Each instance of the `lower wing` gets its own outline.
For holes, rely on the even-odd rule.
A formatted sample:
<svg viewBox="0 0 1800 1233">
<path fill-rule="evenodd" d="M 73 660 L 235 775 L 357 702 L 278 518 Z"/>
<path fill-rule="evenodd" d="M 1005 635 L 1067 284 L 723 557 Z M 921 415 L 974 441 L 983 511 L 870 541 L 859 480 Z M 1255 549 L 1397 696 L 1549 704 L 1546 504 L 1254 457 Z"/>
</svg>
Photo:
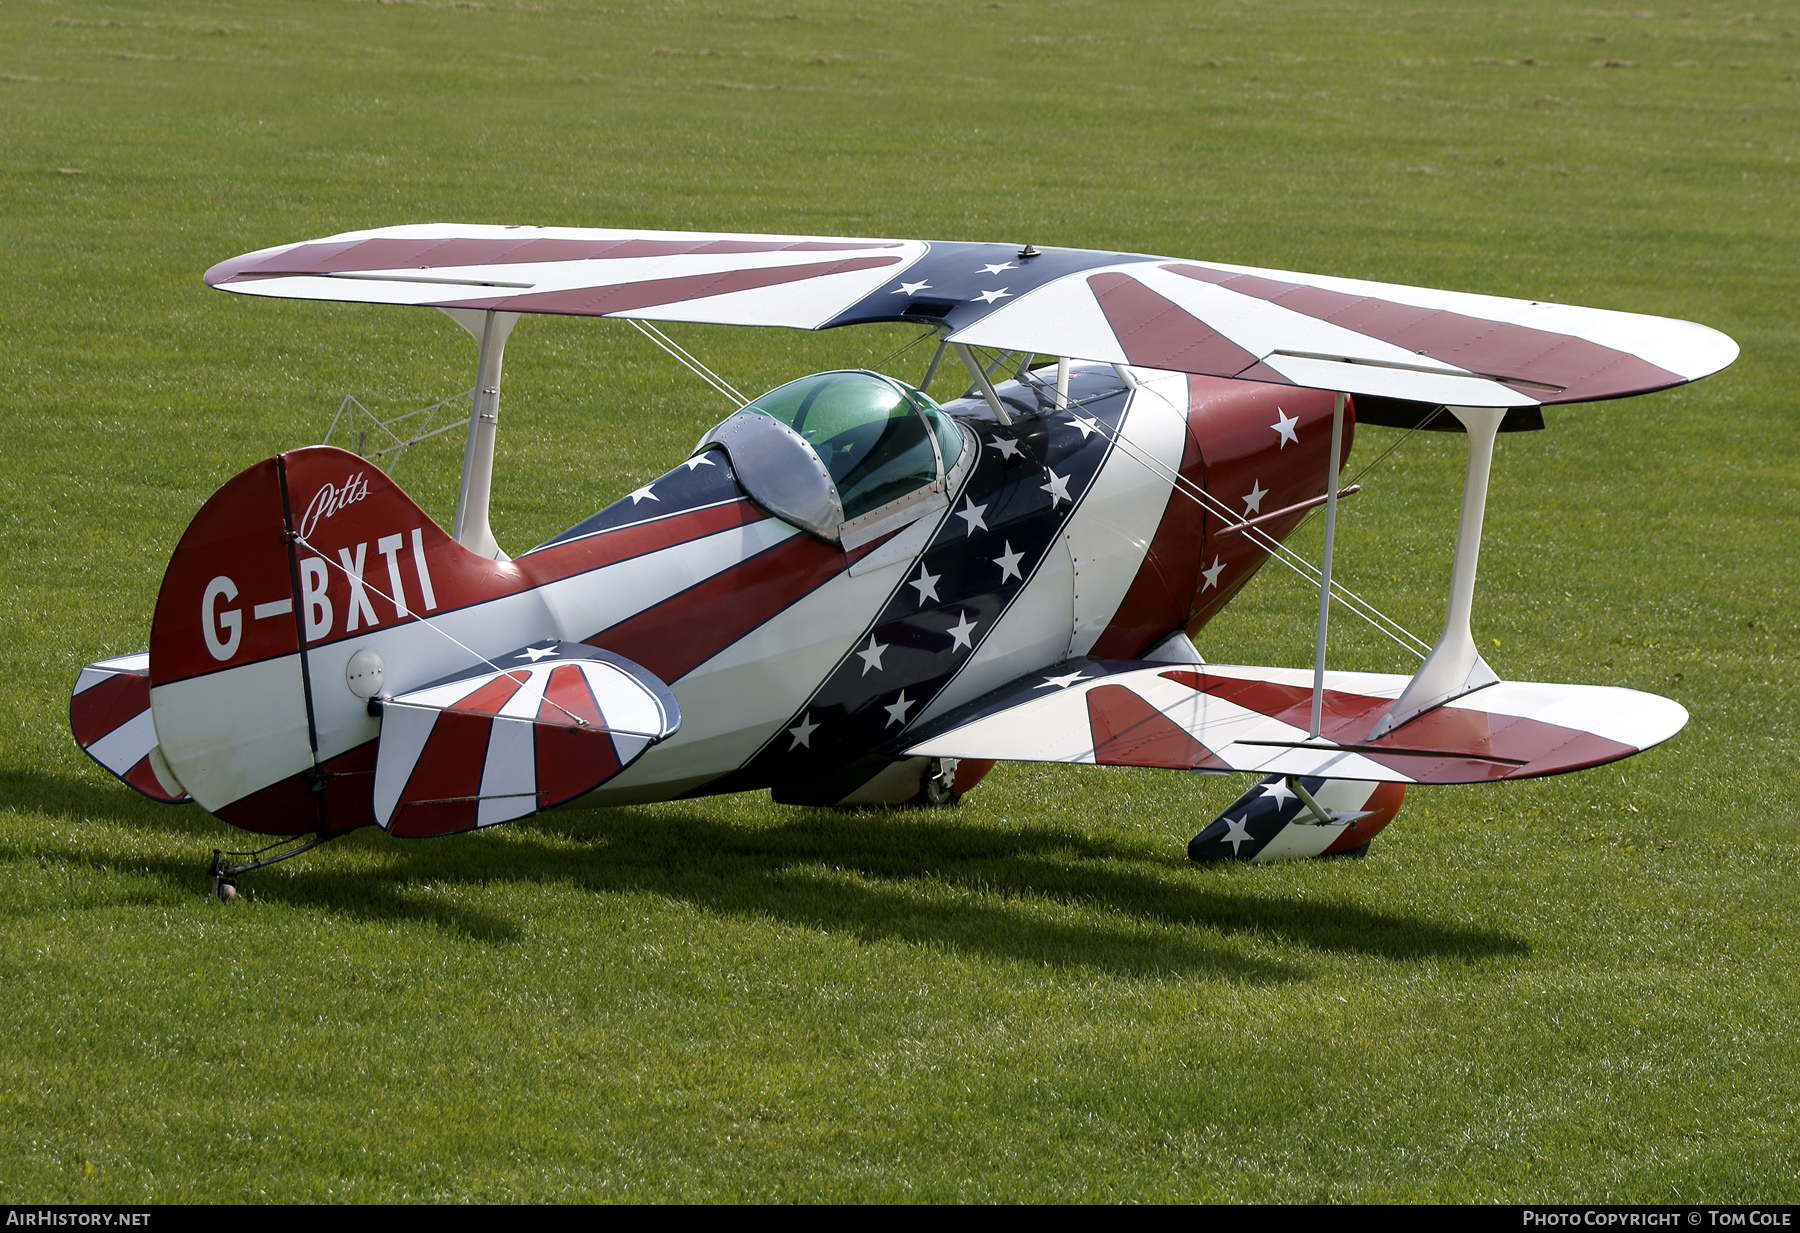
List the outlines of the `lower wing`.
<svg viewBox="0 0 1800 1233">
<path fill-rule="evenodd" d="M 1309 738 L 1314 676 L 1309 670 L 1215 665 L 1196 666 L 1076 659 L 1021 678 L 906 737 L 889 752 L 912 756 L 1035 761 L 1325 777 L 1342 780 L 1451 784 L 1538 777 L 1591 767 L 1624 758 L 1670 738 L 1687 723 L 1687 711 L 1670 699 L 1616 687 L 1498 681 L 1427 712 L 1375 740 L 1369 735 L 1411 679 L 1404 675 L 1326 672 L 1319 738 Z"/>
</svg>

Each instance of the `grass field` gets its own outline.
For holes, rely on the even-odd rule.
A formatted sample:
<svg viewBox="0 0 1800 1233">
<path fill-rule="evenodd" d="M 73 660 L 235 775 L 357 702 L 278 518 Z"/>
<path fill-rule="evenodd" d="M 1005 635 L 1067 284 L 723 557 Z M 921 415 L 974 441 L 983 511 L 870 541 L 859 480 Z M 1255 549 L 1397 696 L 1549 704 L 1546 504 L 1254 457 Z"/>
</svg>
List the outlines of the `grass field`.
<svg viewBox="0 0 1800 1233">
<path fill-rule="evenodd" d="M 0 204 L 5 436 L 0 481 L 0 1197 L 7 1201 L 290 1200 L 1123 1200 L 1800 1201 L 1800 870 L 1796 849 L 1800 412 L 1800 4 L 1579 12 L 1555 5 L 948 3 L 400 3 L 9 0 L 0 10 Z M 952 812 L 832 814 L 737 796 L 629 810 L 567 810 L 474 836 L 404 843 L 366 832 L 250 878 L 232 906 L 205 897 L 207 856 L 247 838 L 196 810 L 151 806 L 89 764 L 67 735 L 66 693 L 83 662 L 141 648 L 167 553 L 201 501 L 234 472 L 274 450 L 316 441 L 346 391 L 389 413 L 466 388 L 474 349 L 437 313 L 255 301 L 207 292 L 199 273 L 237 252 L 354 228 L 427 220 L 941 237 L 1124 248 L 1690 317 L 1733 334 L 1744 356 L 1722 375 L 1666 395 L 1550 413 L 1550 431 L 1501 439 L 1475 632 L 1505 676 L 1629 685 L 1678 698 L 1694 718 L 1674 742 L 1611 768 L 1543 782 L 1417 792 L 1365 862 L 1193 868 L 1183 844 L 1246 784 L 1168 774 L 1004 767 Z M 669 467 L 727 408 L 620 323 L 525 318 L 510 347 L 493 525 L 508 548 L 535 543 Z M 1340 572 L 1428 639 L 1438 627 L 1462 462 L 1460 437 L 1407 440 L 1347 506 Z M 911 331 L 812 336 L 689 328 L 676 333 L 743 389 L 882 358 Z M 1269 570 L 1201 639 L 1213 660 L 1308 663 L 1312 602 L 1297 581 Z M 461 445 L 454 433 L 407 456 L 396 477 L 447 522 Z M 1397 670 L 1379 644 L 1339 624 L 1333 664 Z M 1365 429 L 1353 470 L 1396 439 Z"/>
</svg>

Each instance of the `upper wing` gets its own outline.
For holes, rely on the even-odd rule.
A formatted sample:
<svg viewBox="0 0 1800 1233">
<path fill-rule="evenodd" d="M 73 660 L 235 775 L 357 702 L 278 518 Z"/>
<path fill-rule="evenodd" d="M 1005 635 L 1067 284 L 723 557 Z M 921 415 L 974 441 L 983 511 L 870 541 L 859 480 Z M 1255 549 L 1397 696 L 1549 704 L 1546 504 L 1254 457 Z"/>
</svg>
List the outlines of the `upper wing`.
<svg viewBox="0 0 1800 1233">
<path fill-rule="evenodd" d="M 1705 326 L 1658 317 L 1356 280 L 1113 252 L 1050 248 L 1024 256 L 1013 245 L 905 240 L 430 224 L 357 232 L 247 254 L 211 268 L 205 281 L 221 289 L 253 295 L 814 329 L 880 320 L 940 323 L 953 342 L 1432 403 L 1473 406 L 1524 406 L 1622 397 L 1677 385 L 1719 371 L 1739 354 L 1732 339 Z"/>
<path fill-rule="evenodd" d="M 731 324 L 818 328 L 889 283 L 929 248 L 921 241 L 438 224 L 427 224 L 352 233 L 250 253 L 214 266 L 205 273 L 207 284 L 234 292 L 277 297 Z"/>
<path fill-rule="evenodd" d="M 1194 667 L 1079 659 L 1021 679 L 933 724 L 892 751 L 911 756 L 1026 760 L 1325 777 L 1346 780 L 1447 784 L 1545 776 L 1612 762 L 1666 740 L 1686 724 L 1687 713 L 1677 702 L 1616 687 L 1501 682 L 1457 698 L 1372 741 L 1368 735 L 1406 686 L 1409 676 L 1327 672 L 1321 742 L 1308 742 L 1313 673 L 1306 670 L 1208 665 Z"/>
</svg>

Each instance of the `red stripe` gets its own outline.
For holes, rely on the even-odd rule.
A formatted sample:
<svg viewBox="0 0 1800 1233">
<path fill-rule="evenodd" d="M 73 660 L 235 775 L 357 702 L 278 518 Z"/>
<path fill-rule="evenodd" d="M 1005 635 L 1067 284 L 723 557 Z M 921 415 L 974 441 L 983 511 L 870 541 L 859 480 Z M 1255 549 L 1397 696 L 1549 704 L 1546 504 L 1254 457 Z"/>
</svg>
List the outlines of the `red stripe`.
<svg viewBox="0 0 1800 1233">
<path fill-rule="evenodd" d="M 1360 754 L 1422 782 L 1460 782 L 1541 776 L 1602 764 L 1636 753 L 1637 749 L 1591 733 L 1533 719 L 1458 707 L 1438 707 L 1374 742 L 1366 735 L 1393 704 L 1392 700 L 1325 690 L 1320 733 L 1330 740 L 1357 747 Z M 1159 675 L 1304 730 L 1310 725 L 1311 688 L 1219 677 L 1198 670 L 1174 670 Z"/>
<path fill-rule="evenodd" d="M 265 787 L 214 811 L 215 816 L 241 829 L 266 835 L 301 835 L 324 828 L 333 835 L 375 824 L 372 800 L 377 741 L 370 741 L 320 764 L 327 777 L 323 793 L 315 793 L 303 775 L 295 775 Z"/>
<path fill-rule="evenodd" d="M 77 742 L 84 749 L 150 708 L 148 676 L 132 673 L 117 673 L 71 697 L 70 708 L 71 729 Z"/>
<path fill-rule="evenodd" d="M 1258 361 L 1258 357 L 1225 337 L 1165 297 L 1124 273 L 1110 272 L 1091 276 L 1086 280 L 1132 365 L 1232 377 Z"/>
<path fill-rule="evenodd" d="M 355 241 L 303 244 L 274 255 L 234 258 L 210 268 L 205 277 L 208 285 L 216 286 L 233 278 L 389 270 L 428 269 L 488 265 L 716 254 L 852 251 L 900 247 L 897 242 L 771 241 L 727 240 L 578 239 L 532 236 L 515 238 L 450 237 L 446 238 L 385 237 Z"/>
<path fill-rule="evenodd" d="M 1241 498 L 1258 482 L 1266 490 L 1261 509 L 1271 511 L 1319 494 L 1325 489 L 1333 399 L 1329 392 L 1193 376 L 1189 380 L 1189 430 L 1202 444 L 1208 492 L 1234 512 L 1245 509 Z M 1201 549 L 1201 569 L 1223 565 L 1215 586 L 1198 579 L 1186 628 L 1192 635 L 1218 614 L 1270 557 L 1259 537 L 1239 534 L 1218 536 L 1222 521 L 1216 507 L 1206 516 L 1207 538 Z M 1279 541 L 1286 537 L 1305 515 L 1299 512 L 1260 527 L 1261 532 Z M 1296 418 L 1298 442 L 1285 445 L 1271 427 L 1278 413 Z M 1354 442 L 1353 403 L 1347 408 L 1341 457 L 1348 458 Z M 1229 512 L 1223 520 L 1237 521 Z"/>
<path fill-rule="evenodd" d="M 837 274 L 900 264 L 899 256 L 883 256 L 763 269 L 734 270 L 597 287 L 575 288 L 560 291 L 499 297 L 489 300 L 456 300 L 457 305 L 468 308 L 580 315 L 602 315 L 625 312 L 802 281 Z"/>
<path fill-rule="evenodd" d="M 536 586 L 763 520 L 769 515 L 746 498 L 600 532 L 538 550 L 519 559 L 518 563 Z"/>
<path fill-rule="evenodd" d="M 1217 285 L 1477 373 L 1561 386 L 1561 393 L 1531 388 L 1523 391 L 1545 403 L 1566 403 L 1626 396 L 1684 383 L 1686 379 L 1636 356 L 1568 335 L 1529 327 L 1249 275 L 1236 275 L 1195 266 L 1171 264 L 1162 268 L 1191 279 Z"/>
<path fill-rule="evenodd" d="M 548 808 L 585 793 L 618 773 L 621 767 L 597 700 L 581 667 L 567 663 L 552 670 L 533 733 L 539 808 Z M 571 715 L 592 725 L 585 728 L 574 726 Z"/>
<path fill-rule="evenodd" d="M 1405 784 L 1388 782 L 1374 784 L 1369 795 L 1359 809 L 1368 811 L 1368 815 L 1359 819 L 1345 830 L 1321 855 L 1334 855 L 1363 845 L 1379 834 L 1398 812 L 1405 794 Z"/>
<path fill-rule="evenodd" d="M 162 786 L 150 764 L 147 754 L 121 776 L 124 781 L 146 795 L 165 802 L 179 801 L 182 796 L 169 794 Z"/>
<path fill-rule="evenodd" d="M 447 834 L 475 828 L 478 803 L 472 799 L 479 794 L 493 718 L 443 711 L 438 716 L 404 788 L 389 829 L 395 836 L 410 837 Z"/>
<path fill-rule="evenodd" d="M 587 640 L 638 663 L 665 682 L 673 682 L 835 576 L 846 567 L 846 558 L 838 548 L 809 535 L 799 534 Z"/>
<path fill-rule="evenodd" d="M 443 709 L 467 713 L 494 715 L 518 692 L 530 675 L 521 669 L 494 678 L 460 700 L 448 705 Z"/>
<path fill-rule="evenodd" d="M 577 721 L 604 728 L 605 724 L 601 711 L 582 669 L 574 664 L 565 664 L 552 669 L 536 719 L 538 724 L 550 724 L 560 727 L 577 727 Z"/>
<path fill-rule="evenodd" d="M 1123 685 L 1102 685 L 1089 690 L 1086 699 L 1096 761 L 1100 765 L 1187 769 L 1210 768 L 1224 770 L 1231 769 L 1184 729 L 1175 724 L 1142 697 Z"/>
<path fill-rule="evenodd" d="M 580 728 L 539 724 L 533 728 L 538 808 L 549 808 L 579 796 L 607 781 L 622 769 L 610 736 L 602 727 Z"/>
</svg>

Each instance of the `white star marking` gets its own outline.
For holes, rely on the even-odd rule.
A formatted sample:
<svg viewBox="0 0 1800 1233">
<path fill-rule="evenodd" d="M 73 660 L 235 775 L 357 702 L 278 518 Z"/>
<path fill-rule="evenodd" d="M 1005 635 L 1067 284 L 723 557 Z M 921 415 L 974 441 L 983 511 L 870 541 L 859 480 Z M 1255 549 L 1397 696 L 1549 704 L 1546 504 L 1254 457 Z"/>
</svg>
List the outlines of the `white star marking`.
<svg viewBox="0 0 1800 1233">
<path fill-rule="evenodd" d="M 1058 476 L 1051 468 L 1046 468 L 1046 473 L 1049 477 L 1049 482 L 1039 487 L 1050 494 L 1053 509 L 1063 502 L 1071 501 L 1067 487 L 1071 476 Z"/>
<path fill-rule="evenodd" d="M 692 471 L 703 465 L 708 466 L 712 466 L 716 465 L 709 456 L 710 451 L 707 453 L 699 454 L 685 461 L 685 465 Z"/>
<path fill-rule="evenodd" d="M 916 704 L 916 700 L 908 700 L 903 689 L 896 702 L 884 708 L 889 716 L 888 726 L 896 724 L 904 724 L 906 719 L 906 713 L 912 706 Z"/>
<path fill-rule="evenodd" d="M 810 737 L 821 725 L 809 721 L 809 715 L 804 712 L 800 724 L 786 731 L 794 738 L 789 751 L 801 747 L 810 748 Z"/>
<path fill-rule="evenodd" d="M 1082 433 L 1084 443 L 1092 433 L 1100 431 L 1098 423 L 1090 418 L 1079 416 L 1071 416 L 1071 425 Z"/>
<path fill-rule="evenodd" d="M 1020 450 L 1017 440 L 1012 438 L 996 436 L 988 443 L 990 448 L 997 450 L 1003 458 L 1009 459 L 1020 456 Z"/>
<path fill-rule="evenodd" d="M 1010 292 L 1005 288 L 980 292 L 974 299 L 981 300 L 991 305 L 1001 298 L 1010 298 Z"/>
<path fill-rule="evenodd" d="M 1251 491 L 1241 498 L 1246 506 L 1246 515 L 1260 513 L 1260 504 L 1263 497 L 1267 495 L 1267 490 L 1261 488 L 1259 480 L 1255 480 Z"/>
<path fill-rule="evenodd" d="M 646 499 L 660 502 L 660 498 L 656 497 L 653 491 L 653 484 L 648 484 L 634 491 L 630 495 L 633 501 L 634 507 Z"/>
<path fill-rule="evenodd" d="M 1297 417 L 1290 417 L 1278 407 L 1278 421 L 1268 427 L 1278 433 L 1281 439 L 1278 448 L 1284 448 L 1287 443 L 1292 442 L 1297 444 L 1297 433 L 1294 426 L 1297 422 Z"/>
<path fill-rule="evenodd" d="M 1228 833 L 1221 838 L 1221 842 L 1228 842 L 1232 844 L 1233 854 L 1237 856 L 1241 843 L 1252 840 L 1247 829 L 1247 824 L 1248 814 L 1237 820 L 1227 819 L 1228 827 Z"/>
<path fill-rule="evenodd" d="M 1073 684 L 1084 680 L 1093 679 L 1086 676 L 1079 670 L 1062 676 L 1049 676 L 1036 688 L 1043 689 L 1052 687 L 1065 690 Z"/>
<path fill-rule="evenodd" d="M 980 272 L 991 275 L 1000 273 L 1008 269 L 1020 268 L 1014 263 L 1010 262 L 999 264 L 991 264 L 983 266 Z"/>
<path fill-rule="evenodd" d="M 1201 571 L 1205 579 L 1202 590 L 1213 587 L 1218 586 L 1218 579 L 1224 568 L 1219 557 L 1215 557 L 1212 567 Z"/>
<path fill-rule="evenodd" d="M 862 675 L 867 675 L 870 670 L 883 670 L 881 661 L 883 653 L 889 648 L 889 644 L 880 644 L 876 642 L 875 637 L 871 634 L 869 646 L 854 653 L 865 662 Z"/>
<path fill-rule="evenodd" d="M 1261 786 L 1264 796 L 1275 798 L 1278 808 L 1285 807 L 1288 801 L 1297 799 L 1295 795 L 1288 787 L 1285 779 L 1279 779 L 1274 783 Z"/>
<path fill-rule="evenodd" d="M 947 630 L 954 640 L 952 651 L 958 648 L 967 649 L 972 649 L 971 633 L 978 623 L 970 621 L 968 612 L 964 611 L 959 616 L 959 622 Z"/>
<path fill-rule="evenodd" d="M 921 563 L 920 577 L 908 583 L 919 590 L 919 603 L 922 608 L 928 598 L 935 602 L 939 599 L 935 586 L 936 582 L 940 580 L 941 575 L 930 574 L 925 565 Z"/>
<path fill-rule="evenodd" d="M 926 281 L 912 283 L 904 282 L 891 293 L 913 295 L 924 290 L 930 289 L 930 284 Z"/>
<path fill-rule="evenodd" d="M 988 529 L 983 518 L 987 505 L 975 505 L 971 498 L 965 497 L 965 510 L 955 512 L 957 516 L 967 521 L 967 534 L 972 535 L 977 528 L 984 530 Z"/>
<path fill-rule="evenodd" d="M 530 662 L 535 663 L 542 658 L 555 656 L 559 653 L 556 648 L 537 648 L 527 647 L 517 658 L 529 658 Z"/>
<path fill-rule="evenodd" d="M 1022 578 L 1019 568 L 1019 564 L 1022 559 L 1022 554 L 1011 549 L 1010 542 L 1006 541 L 1005 550 L 1001 557 L 993 559 L 993 563 L 1002 569 L 1002 577 L 1000 581 L 1002 586 L 1008 578 Z"/>
</svg>

